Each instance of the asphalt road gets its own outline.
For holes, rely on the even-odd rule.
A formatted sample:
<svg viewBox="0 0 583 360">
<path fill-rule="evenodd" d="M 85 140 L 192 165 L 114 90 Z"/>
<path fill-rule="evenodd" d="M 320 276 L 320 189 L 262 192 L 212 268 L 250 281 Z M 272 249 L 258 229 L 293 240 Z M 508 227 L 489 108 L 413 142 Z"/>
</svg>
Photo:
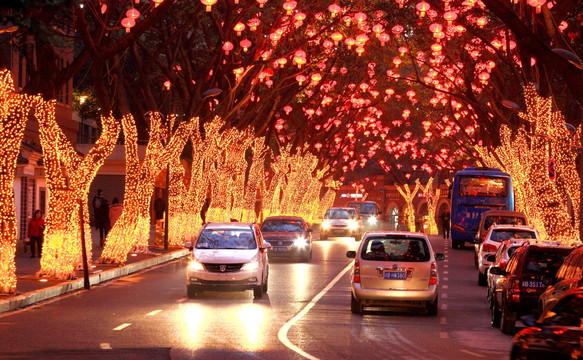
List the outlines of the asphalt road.
<svg viewBox="0 0 583 360">
<path fill-rule="evenodd" d="M 435 317 L 413 312 L 368 311 L 363 315 L 353 315 L 349 310 L 350 296 L 349 260 L 345 256 L 346 251 L 355 249 L 357 242 L 347 237 L 315 242 L 312 261 L 308 263 L 272 259 L 270 265 L 269 291 L 262 299 L 254 300 L 251 291 L 230 293 L 206 292 L 195 299 L 186 299 L 185 275 L 187 260 L 178 261 L 28 308 L 0 316 L 0 358 L 101 359 L 340 359 L 467 359 L 508 358 L 511 337 L 490 326 L 485 287 L 477 286 L 477 273 L 473 266 L 473 248 L 451 249 L 441 237 L 431 237 L 435 252 L 446 252 L 446 261 L 439 262 L 440 284 L 439 314 Z"/>
</svg>

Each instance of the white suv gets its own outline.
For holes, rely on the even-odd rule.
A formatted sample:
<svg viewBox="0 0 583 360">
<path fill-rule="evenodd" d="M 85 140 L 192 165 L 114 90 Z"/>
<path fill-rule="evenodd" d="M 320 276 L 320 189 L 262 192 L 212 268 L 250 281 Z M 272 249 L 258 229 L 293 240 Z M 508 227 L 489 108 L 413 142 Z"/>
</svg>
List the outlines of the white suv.
<svg viewBox="0 0 583 360">
<path fill-rule="evenodd" d="M 357 251 L 347 251 L 347 257 L 355 259 L 352 275 L 351 288 L 351 312 L 356 313 L 362 313 L 364 306 L 414 307 L 426 309 L 429 315 L 436 315 L 438 307 L 438 277 L 436 260 L 443 260 L 446 256 L 434 253 L 426 234 L 394 231 L 375 231 L 366 233 Z"/>
<path fill-rule="evenodd" d="M 479 245 L 478 254 L 478 285 L 483 286 L 487 285 L 487 271 L 491 264 L 491 263 L 487 258 L 488 256 L 496 253 L 502 241 L 513 239 L 529 240 L 537 242 L 539 238 L 537 231 L 533 227 L 521 225 L 493 225 L 489 230 L 483 242 Z"/>
<path fill-rule="evenodd" d="M 325 240 L 330 236 L 344 236 L 353 237 L 357 242 L 361 237 L 362 227 L 360 217 L 358 211 L 352 207 L 334 207 L 327 209 L 320 227 L 320 240 Z"/>
<path fill-rule="evenodd" d="M 214 291 L 253 290 L 255 298 L 260 298 L 268 289 L 269 264 L 266 251 L 272 247 L 269 243 L 263 240 L 258 224 L 238 223 L 209 223 L 202 228 L 195 244 L 185 243 L 192 251 L 192 258 L 187 270 L 187 294 L 189 298 L 195 297 L 198 292 L 208 290 Z"/>
</svg>

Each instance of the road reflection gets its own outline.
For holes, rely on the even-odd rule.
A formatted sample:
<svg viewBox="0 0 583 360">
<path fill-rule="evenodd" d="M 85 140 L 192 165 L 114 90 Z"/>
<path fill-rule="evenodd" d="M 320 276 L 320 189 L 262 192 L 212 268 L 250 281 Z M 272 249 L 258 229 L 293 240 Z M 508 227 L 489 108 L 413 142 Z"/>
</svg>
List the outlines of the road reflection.
<svg viewBox="0 0 583 360">
<path fill-rule="evenodd" d="M 265 305 L 249 303 L 236 305 L 230 301 L 220 304 L 183 303 L 181 307 L 181 315 L 185 323 L 184 343 L 187 348 L 234 348 L 244 351 L 255 351 L 261 349 L 265 344 L 261 341 L 266 329 L 266 314 L 270 307 Z M 221 302 L 225 299 L 216 299 Z M 220 293 L 207 293 L 211 295 Z"/>
</svg>

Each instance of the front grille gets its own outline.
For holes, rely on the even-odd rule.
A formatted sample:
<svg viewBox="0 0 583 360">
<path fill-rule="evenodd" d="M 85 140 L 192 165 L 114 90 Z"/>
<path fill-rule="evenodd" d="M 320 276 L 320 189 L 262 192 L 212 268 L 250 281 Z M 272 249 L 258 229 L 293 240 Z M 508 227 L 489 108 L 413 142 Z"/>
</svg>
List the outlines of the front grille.
<svg viewBox="0 0 583 360">
<path fill-rule="evenodd" d="M 204 263 L 203 265 L 207 271 L 212 272 L 219 272 L 217 273 L 224 272 L 235 272 L 241 270 L 243 264 L 214 264 Z M 225 270 L 221 272 L 221 266 L 225 266 Z"/>
</svg>

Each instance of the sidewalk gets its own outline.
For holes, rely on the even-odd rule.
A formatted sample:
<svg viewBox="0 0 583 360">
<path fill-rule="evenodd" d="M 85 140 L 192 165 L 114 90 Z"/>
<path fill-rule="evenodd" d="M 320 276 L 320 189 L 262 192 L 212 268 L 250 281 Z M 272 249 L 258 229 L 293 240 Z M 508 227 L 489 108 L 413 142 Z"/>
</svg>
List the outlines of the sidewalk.
<svg viewBox="0 0 583 360">
<path fill-rule="evenodd" d="M 6 295 L 0 294 L 0 313 L 10 311 L 32 305 L 47 299 L 84 288 L 84 280 L 83 271 L 77 271 L 77 279 L 71 280 L 60 280 L 41 278 L 34 276 L 40 270 L 40 261 L 39 257 L 31 258 L 30 247 L 25 254 L 20 242 L 15 259 L 17 280 L 16 294 Z M 92 286 L 96 284 L 129 274 L 188 255 L 190 250 L 180 247 L 170 247 L 166 250 L 160 245 L 154 243 L 154 226 L 152 229 L 149 244 L 150 254 L 130 254 L 124 266 L 93 264 L 89 274 L 89 279 Z M 99 233 L 92 228 L 93 251 L 92 256 L 93 261 L 97 260 L 100 256 L 103 248 L 99 246 Z"/>
</svg>

